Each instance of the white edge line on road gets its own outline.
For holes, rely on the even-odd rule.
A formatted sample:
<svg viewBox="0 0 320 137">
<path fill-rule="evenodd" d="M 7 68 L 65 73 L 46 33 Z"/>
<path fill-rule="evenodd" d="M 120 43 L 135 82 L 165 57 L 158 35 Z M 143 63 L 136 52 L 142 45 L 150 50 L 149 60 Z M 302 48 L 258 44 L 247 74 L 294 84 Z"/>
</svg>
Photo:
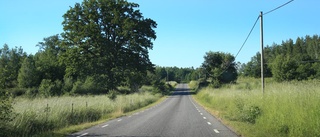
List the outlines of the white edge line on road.
<svg viewBox="0 0 320 137">
<path fill-rule="evenodd" d="M 119 122 L 123 120 L 121 119 L 116 120 Z"/>
<path fill-rule="evenodd" d="M 208 125 L 212 125 L 210 124 L 212 123 L 208 122 L 207 121 Z"/>
<path fill-rule="evenodd" d="M 108 124 L 104 125 L 103 124 L 102 128 L 109 126 Z"/>
<path fill-rule="evenodd" d="M 221 133 L 216 129 L 214 129 L 215 134 L 216 133 Z"/>
<path fill-rule="evenodd" d="M 78 136 L 76 137 L 81 137 L 87 135 L 89 133 L 84 133 Z"/>
</svg>

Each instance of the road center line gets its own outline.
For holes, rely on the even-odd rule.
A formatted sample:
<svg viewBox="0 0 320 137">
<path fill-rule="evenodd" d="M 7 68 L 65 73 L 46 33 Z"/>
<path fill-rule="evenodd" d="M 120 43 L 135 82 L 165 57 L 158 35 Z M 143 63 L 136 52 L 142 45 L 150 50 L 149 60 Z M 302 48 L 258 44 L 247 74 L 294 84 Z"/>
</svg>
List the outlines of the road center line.
<svg viewBox="0 0 320 137">
<path fill-rule="evenodd" d="M 212 123 L 208 122 L 207 121 L 208 125 L 212 125 L 210 124 Z"/>
<path fill-rule="evenodd" d="M 208 118 L 204 117 L 202 118 L 206 119 Z"/>
<path fill-rule="evenodd" d="M 87 135 L 89 133 L 84 133 L 78 136 L 76 137 L 81 137 Z"/>
<path fill-rule="evenodd" d="M 203 115 L 203 113 L 200 113 L 200 115 Z"/>
<path fill-rule="evenodd" d="M 102 128 L 107 127 L 109 125 L 107 124 L 105 125 L 103 125 Z"/>
<path fill-rule="evenodd" d="M 216 129 L 214 129 L 214 132 L 219 133 L 221 133 Z"/>
</svg>

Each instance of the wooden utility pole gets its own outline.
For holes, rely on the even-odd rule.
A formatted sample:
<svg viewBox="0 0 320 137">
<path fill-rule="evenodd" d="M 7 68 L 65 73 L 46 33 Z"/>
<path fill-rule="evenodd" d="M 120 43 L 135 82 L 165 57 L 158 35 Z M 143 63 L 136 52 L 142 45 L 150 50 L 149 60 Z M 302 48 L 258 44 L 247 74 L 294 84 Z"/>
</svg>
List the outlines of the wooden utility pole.
<svg viewBox="0 0 320 137">
<path fill-rule="evenodd" d="M 264 53 L 263 38 L 263 13 L 261 10 L 260 15 L 260 32 L 261 36 L 260 34 L 261 42 L 261 83 L 262 87 L 261 87 L 262 89 L 263 94 L 264 92 L 265 85 L 264 76 Z"/>
</svg>

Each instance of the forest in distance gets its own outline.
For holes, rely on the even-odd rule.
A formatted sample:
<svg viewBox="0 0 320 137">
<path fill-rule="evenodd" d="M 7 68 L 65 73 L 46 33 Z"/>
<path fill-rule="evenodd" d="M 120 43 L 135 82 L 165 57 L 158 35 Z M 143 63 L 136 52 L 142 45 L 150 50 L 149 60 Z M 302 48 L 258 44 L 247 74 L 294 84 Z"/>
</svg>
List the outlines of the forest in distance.
<svg viewBox="0 0 320 137">
<path fill-rule="evenodd" d="M 0 79 L 1 83 L 0 85 L 1 89 L 6 89 L 16 96 L 19 96 L 27 93 L 32 96 L 38 94 L 44 97 L 67 94 L 89 94 L 84 89 L 97 88 L 94 82 L 94 77 L 92 76 L 76 80 L 69 77 L 65 77 L 66 73 L 66 66 L 59 61 L 61 57 L 59 53 L 61 50 L 57 44 L 61 43 L 60 35 L 55 35 L 44 39 L 44 41 L 38 43 L 39 51 L 34 55 L 25 53 L 21 47 L 9 49 L 8 45 L 4 44 L 3 48 L 0 49 L 0 65 L 1 75 Z M 277 81 L 303 80 L 320 78 L 320 63 L 319 59 L 320 53 L 320 39 L 318 35 L 308 36 L 302 37 L 298 37 L 295 42 L 291 39 L 285 41 L 281 44 L 274 43 L 272 46 L 267 46 L 264 48 L 265 54 L 265 76 L 274 78 Z M 190 68 L 167 67 L 155 66 L 152 70 L 147 72 L 145 77 L 136 76 L 137 80 L 141 81 L 138 87 L 142 85 L 150 85 L 161 81 L 164 83 L 165 81 L 188 82 L 192 80 L 205 79 L 213 80 L 216 79 L 221 82 L 224 73 L 228 73 L 225 68 L 227 67 L 236 69 L 236 77 L 230 81 L 234 81 L 239 76 L 260 78 L 260 54 L 259 52 L 246 63 L 234 62 L 234 57 L 227 53 L 209 51 L 204 57 L 204 62 L 201 67 L 197 68 L 190 67 Z M 129 80 L 120 82 L 119 86 L 125 86 L 130 87 Z M 222 57 L 228 54 L 231 58 L 223 63 Z M 98 94 L 98 89 L 90 94 Z M 81 88 L 82 84 L 86 87 Z M 225 63 L 230 61 L 233 63 Z"/>
</svg>

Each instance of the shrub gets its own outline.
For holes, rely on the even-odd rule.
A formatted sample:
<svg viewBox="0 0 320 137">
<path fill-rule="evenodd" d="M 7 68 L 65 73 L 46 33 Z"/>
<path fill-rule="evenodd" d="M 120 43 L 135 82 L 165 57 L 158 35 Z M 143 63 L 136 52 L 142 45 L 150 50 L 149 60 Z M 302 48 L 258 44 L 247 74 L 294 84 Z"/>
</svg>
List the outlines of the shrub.
<svg viewBox="0 0 320 137">
<path fill-rule="evenodd" d="M 116 91 L 115 90 L 111 90 L 110 92 L 109 90 L 108 97 L 109 99 L 114 101 L 116 99 L 117 95 Z"/>
<path fill-rule="evenodd" d="M 0 132 L 0 136 L 6 136 L 10 130 L 9 122 L 13 120 L 13 114 L 12 102 L 10 94 L 4 90 L 2 89 L 0 89 Z"/>
<path fill-rule="evenodd" d="M 47 79 L 43 79 L 39 87 L 39 92 L 40 96 L 47 97 L 49 97 L 53 95 L 61 95 L 62 93 L 62 88 L 63 86 L 61 81 L 59 80 L 57 80 L 53 82 L 51 80 Z"/>
<path fill-rule="evenodd" d="M 25 94 L 25 93 L 27 89 L 23 88 L 13 88 L 8 90 L 11 90 L 9 92 L 15 97 L 20 96 L 24 94 Z"/>
</svg>

